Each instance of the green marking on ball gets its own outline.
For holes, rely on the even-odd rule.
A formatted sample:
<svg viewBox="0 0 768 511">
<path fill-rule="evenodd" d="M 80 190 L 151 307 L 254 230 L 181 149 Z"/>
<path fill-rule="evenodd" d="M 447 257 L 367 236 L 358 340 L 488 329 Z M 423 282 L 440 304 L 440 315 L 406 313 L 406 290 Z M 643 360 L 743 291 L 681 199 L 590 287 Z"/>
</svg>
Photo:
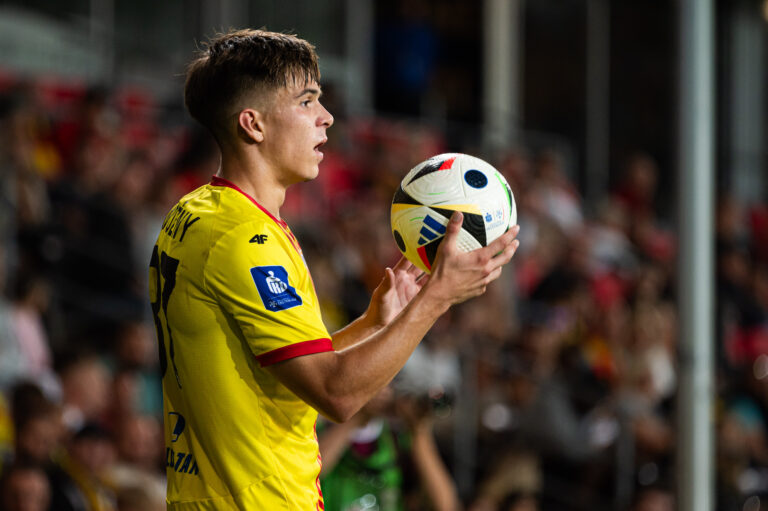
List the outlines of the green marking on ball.
<svg viewBox="0 0 768 511">
<path fill-rule="evenodd" d="M 507 195 L 510 213 L 511 215 L 513 205 L 512 202 L 512 196 L 510 187 L 504 181 L 500 173 L 498 171 L 493 174 L 502 186 L 502 188 L 506 191 L 506 195 Z M 508 225 L 507 230 L 512 226 Z"/>
</svg>

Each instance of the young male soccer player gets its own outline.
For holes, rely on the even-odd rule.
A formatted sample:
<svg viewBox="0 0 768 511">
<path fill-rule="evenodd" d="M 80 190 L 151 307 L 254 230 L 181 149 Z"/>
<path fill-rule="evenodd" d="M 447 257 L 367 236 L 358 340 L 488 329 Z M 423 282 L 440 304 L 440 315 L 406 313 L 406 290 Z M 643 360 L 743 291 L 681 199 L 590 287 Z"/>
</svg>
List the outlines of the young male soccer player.
<svg viewBox="0 0 768 511">
<path fill-rule="evenodd" d="M 150 294 L 157 327 L 163 382 L 168 485 L 167 496 L 169 510 L 323 510 L 322 494 L 318 481 L 320 461 L 314 427 L 318 411 L 336 422 L 349 418 L 397 373 L 434 321 L 452 305 L 482 293 L 511 258 L 517 246 L 516 228 L 485 248 L 462 254 L 455 248 L 462 215 L 452 217 L 431 277 L 419 279 L 419 271 L 404 260 L 387 270 L 364 315 L 331 337 L 322 323 L 317 297 L 297 240 L 279 214 L 288 186 L 317 177 L 327 130 L 334 119 L 321 104 L 317 57 L 311 44 L 293 36 L 257 30 L 241 30 L 218 37 L 189 65 L 184 96 L 189 113 L 212 132 L 222 151 L 221 169 L 211 182 L 183 197 L 166 217 L 150 262 Z"/>
</svg>

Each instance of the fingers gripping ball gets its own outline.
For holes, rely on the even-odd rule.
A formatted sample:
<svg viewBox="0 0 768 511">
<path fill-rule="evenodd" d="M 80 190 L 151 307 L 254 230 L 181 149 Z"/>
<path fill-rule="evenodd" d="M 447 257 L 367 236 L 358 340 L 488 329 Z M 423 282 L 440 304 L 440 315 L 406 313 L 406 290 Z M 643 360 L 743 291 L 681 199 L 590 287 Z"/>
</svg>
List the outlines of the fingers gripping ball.
<svg viewBox="0 0 768 511">
<path fill-rule="evenodd" d="M 477 157 L 458 153 L 447 153 L 432 157 L 413 167 L 403 179 L 393 199 L 391 210 L 391 227 L 396 244 L 400 250 L 413 264 L 430 274 L 437 253 L 437 249 L 446 232 L 446 228 L 453 211 L 463 212 L 463 224 L 457 240 L 459 250 L 468 251 L 485 246 L 500 236 L 516 223 L 517 217 L 514 196 L 505 178 L 491 165 Z"/>
</svg>

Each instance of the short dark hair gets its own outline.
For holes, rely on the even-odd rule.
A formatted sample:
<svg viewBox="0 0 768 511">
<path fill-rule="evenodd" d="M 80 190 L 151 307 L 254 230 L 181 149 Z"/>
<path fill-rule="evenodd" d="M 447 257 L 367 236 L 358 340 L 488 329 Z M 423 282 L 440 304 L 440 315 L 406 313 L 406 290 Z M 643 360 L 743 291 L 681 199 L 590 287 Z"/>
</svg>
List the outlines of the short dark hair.
<svg viewBox="0 0 768 511">
<path fill-rule="evenodd" d="M 252 29 L 230 31 L 209 41 L 189 65 L 187 71 L 184 94 L 185 104 L 191 116 L 216 135 L 221 124 L 244 94 L 260 87 L 274 89 L 287 85 L 290 80 L 309 82 L 314 81 L 319 82 L 320 76 L 317 56 L 313 45 L 293 35 Z"/>
</svg>

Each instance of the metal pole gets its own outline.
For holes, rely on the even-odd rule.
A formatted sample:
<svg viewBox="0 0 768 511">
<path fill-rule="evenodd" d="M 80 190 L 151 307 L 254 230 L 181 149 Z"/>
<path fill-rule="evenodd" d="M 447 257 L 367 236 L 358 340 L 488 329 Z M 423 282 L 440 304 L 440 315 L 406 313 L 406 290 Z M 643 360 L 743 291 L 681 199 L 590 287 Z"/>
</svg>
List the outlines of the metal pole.
<svg viewBox="0 0 768 511">
<path fill-rule="evenodd" d="M 474 478 L 477 467 L 477 457 L 478 437 L 477 418 L 479 414 L 477 395 L 477 359 L 466 349 L 461 352 L 462 368 L 462 384 L 457 394 L 454 412 L 456 417 L 453 442 L 454 453 L 453 457 L 454 475 L 458 492 L 461 497 L 466 497 L 474 493 Z"/>
<path fill-rule="evenodd" d="M 109 83 L 113 82 L 116 78 L 115 59 L 115 25 L 114 21 L 115 5 L 115 0 L 90 0 L 90 14 L 89 21 L 90 41 L 94 48 L 100 53 L 103 69 L 96 70 L 96 74 Z"/>
<path fill-rule="evenodd" d="M 731 13 L 729 21 L 731 38 L 730 42 L 728 79 L 730 83 L 728 100 L 730 108 L 728 123 L 730 135 L 729 154 L 729 169 L 731 173 L 731 191 L 740 199 L 750 203 L 760 201 L 764 195 L 766 183 L 764 164 L 765 118 L 765 60 L 766 52 L 764 40 L 765 36 L 765 21 L 758 13 L 757 2 L 743 1 L 730 2 Z"/>
<path fill-rule="evenodd" d="M 587 111 L 586 122 L 586 174 L 585 178 L 586 204 L 595 206 L 608 190 L 610 137 L 609 125 L 610 107 L 609 87 L 610 83 L 610 16 L 608 0 L 587 0 L 587 38 L 586 107 Z"/>
<path fill-rule="evenodd" d="M 683 511 L 709 511 L 713 509 L 714 480 L 713 473 L 713 316 L 713 265 L 714 105 L 714 51 L 713 0 L 680 0 L 679 23 L 680 34 L 679 65 L 679 185 L 678 193 L 679 215 L 679 248 L 680 350 L 680 384 L 678 394 L 677 452 L 678 510 Z"/>
<path fill-rule="evenodd" d="M 374 22 L 374 6 L 372 0 L 346 0 L 346 47 L 349 69 L 346 86 L 344 88 L 346 92 L 346 106 L 348 114 L 369 115 L 373 110 L 373 56 L 374 50 L 373 46 Z"/>
<path fill-rule="evenodd" d="M 484 122 L 484 145 L 489 148 L 509 146 L 521 116 L 520 107 L 520 83 L 521 79 L 520 52 L 522 37 L 521 8 L 523 0 L 484 0 L 483 10 L 484 60 L 483 71 L 484 75 L 483 96 Z"/>
<path fill-rule="evenodd" d="M 242 28 L 248 25 L 248 6 L 246 1 L 242 0 L 220 0 L 219 5 L 219 22 L 223 31 L 227 31 L 233 28 Z"/>
<path fill-rule="evenodd" d="M 200 0 L 199 4 L 200 12 L 200 19 L 202 26 L 202 35 L 204 39 L 212 38 L 217 34 L 225 30 L 223 26 L 223 21 L 221 17 L 222 13 L 222 9 L 219 3 L 208 2 L 204 0 Z"/>
</svg>

